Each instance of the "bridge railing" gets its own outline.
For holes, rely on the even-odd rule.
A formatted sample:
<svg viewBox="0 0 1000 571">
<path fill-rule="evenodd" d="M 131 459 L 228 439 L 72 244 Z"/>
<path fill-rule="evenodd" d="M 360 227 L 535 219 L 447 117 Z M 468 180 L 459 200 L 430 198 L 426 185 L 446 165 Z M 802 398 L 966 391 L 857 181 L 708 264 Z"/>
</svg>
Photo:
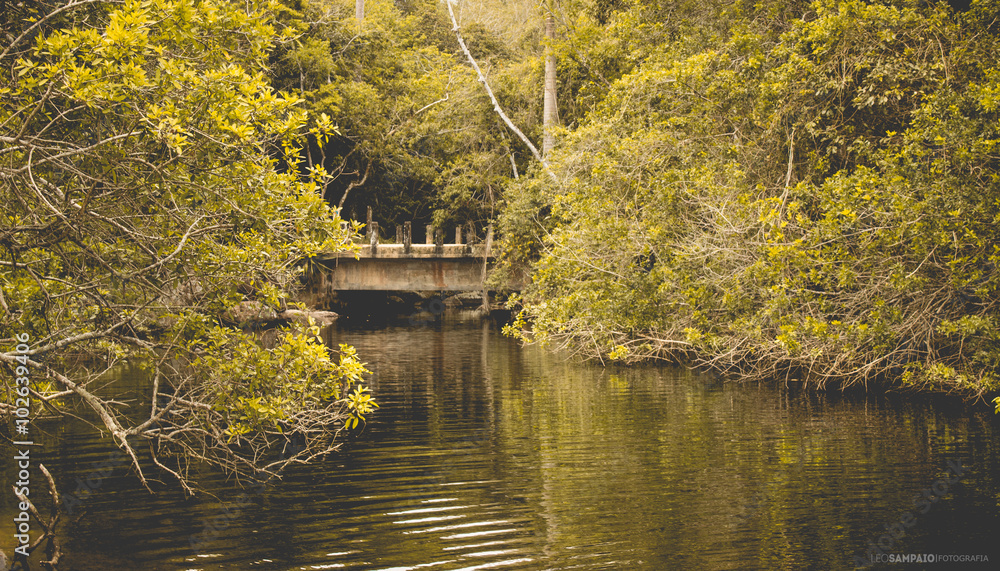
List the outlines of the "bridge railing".
<svg viewBox="0 0 1000 571">
<path fill-rule="evenodd" d="M 361 243 L 361 249 L 358 255 L 364 258 L 492 258 L 493 226 L 487 226 L 485 240 L 479 241 L 469 224 L 465 233 L 461 225 L 454 229 L 454 243 L 445 243 L 445 231 L 432 225 L 426 225 L 425 244 L 413 243 L 413 234 L 412 223 L 408 221 L 401 225 L 396 225 L 396 236 L 395 243 L 383 243 L 381 238 L 379 224 L 372 220 L 372 209 L 368 206 L 368 217 L 366 227 L 366 234 Z M 332 257 L 354 257 L 354 253 L 339 253 Z"/>
</svg>

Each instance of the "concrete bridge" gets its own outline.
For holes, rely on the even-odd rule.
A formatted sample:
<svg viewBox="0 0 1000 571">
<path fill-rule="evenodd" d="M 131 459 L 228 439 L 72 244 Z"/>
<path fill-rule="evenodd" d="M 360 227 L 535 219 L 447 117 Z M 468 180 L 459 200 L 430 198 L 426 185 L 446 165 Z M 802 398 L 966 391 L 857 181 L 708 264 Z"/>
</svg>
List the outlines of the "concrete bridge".
<svg viewBox="0 0 1000 571">
<path fill-rule="evenodd" d="M 462 228 L 455 228 L 454 243 L 445 244 L 442 230 L 428 225 L 425 244 L 412 244 L 412 228 L 409 222 L 396 228 L 396 243 L 381 243 L 377 223 L 369 220 L 367 236 L 358 257 L 351 253 L 337 253 L 313 257 L 316 266 L 307 279 L 306 294 L 319 302 L 333 298 L 337 292 L 356 291 L 474 292 L 481 292 L 486 300 L 485 279 L 492 260 L 492 229 L 488 227 L 485 241 L 473 243 L 463 242 Z"/>
</svg>

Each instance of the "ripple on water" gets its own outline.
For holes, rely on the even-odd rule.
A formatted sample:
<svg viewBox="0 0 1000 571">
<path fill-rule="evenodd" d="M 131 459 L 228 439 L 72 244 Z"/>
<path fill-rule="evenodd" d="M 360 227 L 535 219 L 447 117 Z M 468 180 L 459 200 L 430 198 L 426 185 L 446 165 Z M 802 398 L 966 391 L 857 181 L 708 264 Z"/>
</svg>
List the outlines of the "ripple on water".
<svg viewBox="0 0 1000 571">
<path fill-rule="evenodd" d="M 281 481 L 251 499 L 199 555 L 192 552 L 187 538 L 224 512 L 218 500 L 206 496 L 184 501 L 171 494 L 148 495 L 125 468 L 117 469 L 86 502 L 87 516 L 66 529 L 72 570 L 289 569 L 405 570 L 514 569 L 522 570 L 803 569 L 844 568 L 911 505 L 912 498 L 940 477 L 949 459 L 962 458 L 971 471 L 909 531 L 903 548 L 917 552 L 989 553 L 992 562 L 1000 559 L 993 539 L 1000 530 L 995 491 L 1000 489 L 1000 458 L 997 417 L 937 408 L 931 402 L 892 406 L 880 402 L 789 392 L 779 387 L 720 384 L 681 369 L 642 367 L 628 369 L 572 364 L 562 357 L 520 346 L 487 328 L 452 325 L 438 327 L 334 332 L 328 342 L 353 343 L 376 376 L 374 383 L 381 406 L 360 436 L 322 463 L 289 469 Z M 62 488 L 69 490 L 111 451 L 107 441 L 78 426 L 59 443 L 44 447 L 47 466 L 60 468 Z M 220 478 L 209 482 L 211 491 L 230 501 L 238 494 Z"/>
</svg>

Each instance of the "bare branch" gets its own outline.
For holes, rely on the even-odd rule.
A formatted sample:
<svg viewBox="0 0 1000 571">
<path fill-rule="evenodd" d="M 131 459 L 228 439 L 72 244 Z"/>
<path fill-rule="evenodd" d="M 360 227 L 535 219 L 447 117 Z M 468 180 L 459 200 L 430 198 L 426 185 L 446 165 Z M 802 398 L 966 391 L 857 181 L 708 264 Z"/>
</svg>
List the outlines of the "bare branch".
<svg viewBox="0 0 1000 571">
<path fill-rule="evenodd" d="M 372 164 L 370 160 L 362 178 L 358 181 L 353 181 L 349 183 L 342 196 L 338 204 L 338 208 L 342 209 L 348 195 L 351 190 L 356 187 L 363 185 L 366 181 L 370 171 Z"/>
<path fill-rule="evenodd" d="M 493 105 L 494 110 L 508 127 L 514 132 L 529 149 L 548 175 L 558 184 L 558 178 L 550 168 L 547 162 L 538 150 L 522 131 L 516 127 L 501 107 L 479 66 L 466 45 L 460 33 L 460 28 L 454 13 L 451 0 L 446 1 L 453 25 L 453 30 L 463 52 L 476 72 L 479 80 L 483 86 Z"/>
</svg>

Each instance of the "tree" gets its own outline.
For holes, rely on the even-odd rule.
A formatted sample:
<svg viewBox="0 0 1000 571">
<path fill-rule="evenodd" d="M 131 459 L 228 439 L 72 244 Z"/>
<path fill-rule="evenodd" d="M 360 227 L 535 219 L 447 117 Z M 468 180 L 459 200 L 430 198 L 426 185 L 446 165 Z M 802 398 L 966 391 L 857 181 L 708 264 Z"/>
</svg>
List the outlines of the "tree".
<svg viewBox="0 0 1000 571">
<path fill-rule="evenodd" d="M 277 170 L 277 155 L 291 162 L 306 116 L 297 97 L 274 92 L 267 83 L 265 63 L 273 42 L 288 38 L 269 15 L 276 4 L 173 0 L 129 0 L 119 3 L 76 0 L 39 14 L 35 21 L 5 23 L 11 42 L 0 54 L 4 74 L 0 80 L 0 249 L 1 338 L 7 340 L 0 361 L 7 365 L 1 409 L 9 417 L 20 404 L 14 397 L 32 398 L 36 409 L 66 415 L 81 405 L 95 425 L 127 453 L 140 480 L 147 486 L 167 474 L 193 493 L 187 466 L 204 461 L 244 476 L 273 475 L 290 462 L 301 462 L 336 448 L 336 433 L 360 421 L 373 405 L 360 384 L 366 371 L 350 346 L 333 358 L 309 325 L 264 341 L 238 326 L 248 313 L 273 313 L 286 308 L 297 285 L 301 263 L 318 252 L 347 248 L 358 227 L 343 223 L 319 194 L 314 181 Z M 94 388 L 105 373 L 127 360 L 147 369 L 152 386 L 142 401 L 127 405 Z M 311 130 L 312 139 L 323 141 L 336 131 L 328 119 L 320 117 Z M 279 456 L 294 440 L 296 452 Z"/>
<path fill-rule="evenodd" d="M 472 67 L 476 72 L 479 81 L 483 86 L 493 106 L 494 110 L 503 121 L 519 138 L 529 149 L 539 162 L 543 162 L 542 156 L 534 145 L 514 124 L 503 110 L 478 64 L 462 37 L 460 32 L 460 28 L 452 7 L 452 2 L 447 2 L 448 8 L 456 38 L 463 52 Z"/>
<path fill-rule="evenodd" d="M 545 36 L 547 44 L 545 48 L 545 66 L 544 81 L 543 128 L 544 132 L 542 150 L 542 156 L 547 157 L 555 143 L 555 136 L 553 130 L 558 124 L 557 85 L 557 60 L 552 43 L 555 39 L 555 22 L 550 6 L 545 15 Z"/>
<path fill-rule="evenodd" d="M 280 89 L 296 92 L 304 99 L 313 119 L 325 114 L 340 127 L 325 146 L 311 144 L 303 150 L 301 171 L 323 168 L 326 200 L 342 207 L 344 217 L 362 217 L 369 205 L 382 228 L 408 221 L 419 227 L 423 224 L 486 226 L 499 200 L 504 182 L 512 173 L 512 149 L 521 149 L 490 109 L 491 105 L 466 63 L 448 23 L 447 8 L 434 0 L 399 2 L 371 0 L 366 4 L 369 15 L 362 30 L 354 24 L 352 6 L 344 2 L 305 3 L 298 18 L 304 33 L 294 41 L 279 47 L 272 58 L 273 84 Z M 504 42 L 482 25 L 472 24 L 466 36 L 470 45 L 494 71 L 502 69 L 511 55 Z"/>
<path fill-rule="evenodd" d="M 585 58 L 610 81 L 606 87 L 574 90 L 578 99 L 596 98 L 550 159 L 564 186 L 552 186 L 542 176 L 512 184 L 501 224 L 512 257 L 526 251 L 533 265 L 533 282 L 524 295 L 521 319 L 507 331 L 530 340 L 546 340 L 600 359 L 690 358 L 741 377 L 798 379 L 816 386 L 881 384 L 982 396 L 1000 391 L 1000 338 L 996 333 L 1000 285 L 997 271 L 997 81 L 998 39 L 995 1 L 975 2 L 962 14 L 943 5 L 831 0 L 766 6 L 740 3 L 726 13 L 720 33 L 706 36 L 699 25 L 658 24 L 665 19 L 645 18 L 649 4 L 615 12 L 607 19 L 607 37 L 590 25 L 576 28 L 607 53 Z M 639 27 L 635 35 L 670 33 L 671 40 L 631 46 L 617 40 L 619 26 L 640 20 L 654 23 Z M 673 22 L 697 22 L 697 13 L 677 10 Z"/>
</svg>

